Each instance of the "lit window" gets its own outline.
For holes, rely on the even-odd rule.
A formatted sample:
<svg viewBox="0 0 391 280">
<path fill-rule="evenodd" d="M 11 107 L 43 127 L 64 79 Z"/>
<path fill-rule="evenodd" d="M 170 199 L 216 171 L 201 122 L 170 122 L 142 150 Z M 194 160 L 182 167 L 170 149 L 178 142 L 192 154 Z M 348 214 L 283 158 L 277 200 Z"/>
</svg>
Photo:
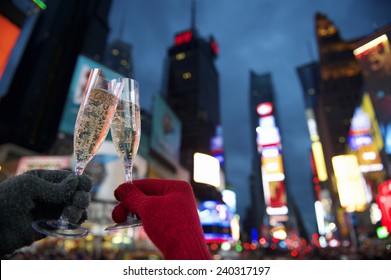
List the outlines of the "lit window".
<svg viewBox="0 0 391 280">
<path fill-rule="evenodd" d="M 340 136 L 338 139 L 339 143 L 345 143 L 346 141 L 345 137 Z"/>
<path fill-rule="evenodd" d="M 117 49 L 113 49 L 112 52 L 113 55 L 116 56 L 119 54 L 119 50 Z"/>
<path fill-rule="evenodd" d="M 176 54 L 176 60 L 183 60 L 186 56 L 187 55 L 183 52 Z"/>
<path fill-rule="evenodd" d="M 120 63 L 121 63 L 122 66 L 127 66 L 128 64 L 126 60 L 122 59 Z"/>
<path fill-rule="evenodd" d="M 187 72 L 183 73 L 182 77 L 184 78 L 182 79 L 190 79 L 192 76 L 190 72 Z"/>
</svg>

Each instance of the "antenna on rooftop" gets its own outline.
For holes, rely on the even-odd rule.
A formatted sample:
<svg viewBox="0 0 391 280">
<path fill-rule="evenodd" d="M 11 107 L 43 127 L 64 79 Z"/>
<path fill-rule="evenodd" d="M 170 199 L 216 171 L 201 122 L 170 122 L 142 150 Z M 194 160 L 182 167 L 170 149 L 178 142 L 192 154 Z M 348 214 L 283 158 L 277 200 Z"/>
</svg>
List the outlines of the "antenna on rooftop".
<svg viewBox="0 0 391 280">
<path fill-rule="evenodd" d="M 126 2 L 125 5 L 124 9 L 122 11 L 122 16 L 120 20 L 119 29 L 119 38 L 123 39 L 124 34 L 125 30 L 125 26 L 127 15 L 129 12 L 129 7 L 128 3 L 130 2 Z"/>
<path fill-rule="evenodd" d="M 191 29 L 193 29 L 194 31 L 195 27 L 196 11 L 195 1 L 196 0 L 191 0 Z"/>
</svg>

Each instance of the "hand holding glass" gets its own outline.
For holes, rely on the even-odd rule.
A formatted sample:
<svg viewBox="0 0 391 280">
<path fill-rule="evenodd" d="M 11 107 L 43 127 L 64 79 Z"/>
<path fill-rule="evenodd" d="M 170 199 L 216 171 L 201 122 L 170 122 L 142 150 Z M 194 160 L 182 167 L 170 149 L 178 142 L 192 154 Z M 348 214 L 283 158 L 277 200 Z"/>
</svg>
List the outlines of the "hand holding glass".
<svg viewBox="0 0 391 280">
<path fill-rule="evenodd" d="M 118 94 L 122 91 L 123 81 L 119 75 L 114 79 L 105 78 L 110 75 L 113 76 L 114 73 L 110 73 L 97 68 L 91 70 L 83 95 L 76 121 L 74 133 L 74 154 L 76 161 L 75 174 L 80 175 L 83 173 L 86 166 L 96 153 L 107 136 L 118 102 Z M 66 238 L 73 238 L 86 236 L 89 233 L 87 229 L 77 224 L 70 223 L 68 218 L 69 206 L 66 206 L 61 216 L 58 220 L 41 220 L 33 223 L 33 228 L 42 233 L 47 235 Z"/>
<path fill-rule="evenodd" d="M 139 85 L 136 80 L 128 78 L 124 78 L 124 84 L 122 92 L 119 97 L 117 108 L 111 125 L 111 134 L 113 141 L 113 143 L 125 167 L 125 182 L 132 182 L 132 175 L 134 159 L 137 153 L 140 141 L 141 131 L 140 109 L 139 102 Z M 116 229 L 134 227 L 142 225 L 142 222 L 138 219 L 136 215 L 132 213 L 128 213 L 127 219 L 124 223 L 120 223 L 106 228 L 106 230 L 112 230 Z"/>
</svg>

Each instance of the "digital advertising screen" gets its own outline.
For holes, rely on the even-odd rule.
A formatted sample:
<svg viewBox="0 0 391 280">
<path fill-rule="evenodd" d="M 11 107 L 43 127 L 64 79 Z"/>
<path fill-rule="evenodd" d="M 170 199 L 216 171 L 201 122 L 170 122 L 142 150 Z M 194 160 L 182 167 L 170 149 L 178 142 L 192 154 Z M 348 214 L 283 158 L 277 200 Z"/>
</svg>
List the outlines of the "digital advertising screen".
<svg viewBox="0 0 391 280">
<path fill-rule="evenodd" d="M 1 29 L 0 36 L 0 81 L 4 71 L 7 65 L 9 58 L 14 47 L 19 37 L 20 33 L 20 28 L 12 22 L 7 18 L 0 13 L 0 31 Z"/>
<path fill-rule="evenodd" d="M 199 153 L 195 153 L 193 159 L 194 157 L 194 167 L 193 178 L 195 182 L 207 184 L 211 185 L 218 188 L 222 187 L 221 172 L 219 160 L 214 157 L 207 154 Z"/>
<path fill-rule="evenodd" d="M 67 98 L 59 128 L 59 131 L 65 133 L 72 136 L 74 132 L 74 128 L 78 112 L 82 97 L 89 75 L 90 70 L 93 68 L 99 68 L 103 69 L 108 70 L 114 74 L 113 70 L 85 56 L 80 55 L 77 60 L 69 88 Z"/>
<path fill-rule="evenodd" d="M 90 177 L 93 182 L 93 188 L 91 192 L 92 198 L 104 201 L 113 202 L 117 202 L 114 196 L 115 189 L 121 184 L 125 182 L 125 172 L 123 163 L 118 154 L 112 142 L 107 140 L 106 139 L 96 154 L 86 166 L 85 173 Z M 137 154 L 134 160 L 133 173 L 133 180 L 147 178 L 148 165 L 147 160 Z"/>
<path fill-rule="evenodd" d="M 212 200 L 207 200 L 200 203 L 198 207 L 201 224 L 204 231 L 204 237 L 207 242 L 213 242 L 220 243 L 230 241 L 232 240 L 231 225 L 231 215 L 228 206 L 220 202 Z"/>
<path fill-rule="evenodd" d="M 387 154 L 391 156 L 391 73 L 391 49 L 388 34 L 382 34 L 376 38 L 362 45 L 354 50 L 354 54 L 361 66 L 365 82 L 366 88 L 369 92 L 376 114 L 379 124 L 380 129 L 384 142 L 384 149 Z"/>
<path fill-rule="evenodd" d="M 182 128 L 181 123 L 179 119 L 172 110 L 163 99 L 159 94 L 154 97 L 153 112 L 152 127 L 151 144 L 151 148 L 167 160 L 176 164 L 179 160 L 179 156 Z"/>
</svg>

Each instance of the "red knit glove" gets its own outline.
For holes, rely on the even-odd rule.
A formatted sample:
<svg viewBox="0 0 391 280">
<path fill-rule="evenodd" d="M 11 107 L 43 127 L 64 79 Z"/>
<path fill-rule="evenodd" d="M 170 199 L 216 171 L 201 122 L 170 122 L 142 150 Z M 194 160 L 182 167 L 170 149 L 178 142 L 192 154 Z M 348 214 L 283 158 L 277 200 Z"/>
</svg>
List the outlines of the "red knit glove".
<svg viewBox="0 0 391 280">
<path fill-rule="evenodd" d="M 138 215 L 142 220 L 145 231 L 151 240 L 162 253 L 165 259 L 199 260 L 206 259 L 210 260 L 211 256 L 207 248 L 204 238 L 203 232 L 197 210 L 195 198 L 191 186 L 188 182 L 175 180 L 149 179 L 135 180 L 132 183 L 125 183 L 121 185 L 115 190 L 114 195 L 121 203 L 114 208 L 112 214 L 113 220 L 117 223 L 124 222 L 129 211 Z"/>
</svg>

